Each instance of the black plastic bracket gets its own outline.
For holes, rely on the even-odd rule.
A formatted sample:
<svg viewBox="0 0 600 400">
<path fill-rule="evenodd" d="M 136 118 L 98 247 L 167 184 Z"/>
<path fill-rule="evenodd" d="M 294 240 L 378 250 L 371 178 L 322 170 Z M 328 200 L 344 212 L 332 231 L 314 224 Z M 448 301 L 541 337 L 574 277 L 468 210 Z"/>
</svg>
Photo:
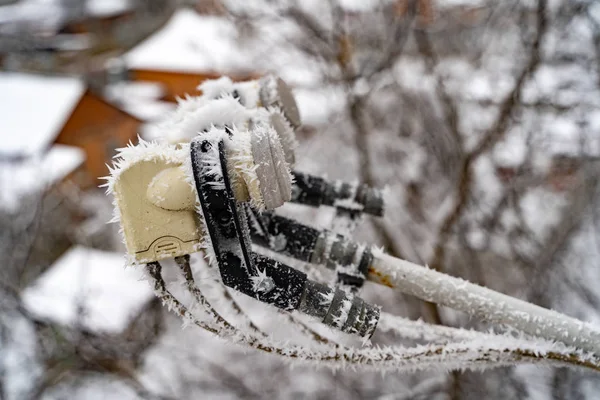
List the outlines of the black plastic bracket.
<svg viewBox="0 0 600 400">
<path fill-rule="evenodd" d="M 301 261 L 311 263 L 323 265 L 338 272 L 338 281 L 342 284 L 354 287 L 362 287 L 368 273 L 368 268 L 374 259 L 370 250 L 343 236 L 329 231 L 322 231 L 302 224 L 294 220 L 265 211 L 260 214 L 250 208 L 247 214 L 252 241 L 258 245 Z"/>
<path fill-rule="evenodd" d="M 344 202 L 349 202 L 357 205 L 362 212 L 376 216 L 382 216 L 384 212 L 384 200 L 382 191 L 364 184 L 358 185 L 340 181 L 329 181 L 325 179 L 297 171 L 292 171 L 295 183 L 292 190 L 292 202 L 317 207 L 322 205 L 329 206 L 336 206 L 340 205 L 344 206 Z"/>
<path fill-rule="evenodd" d="M 244 208 L 238 206 L 233 194 L 226 170 L 224 140 L 196 140 L 191 143 L 192 168 L 205 222 L 218 263 L 222 279 L 224 284 L 249 296 L 287 310 L 292 310 L 298 308 L 306 280 L 304 273 L 252 253 L 248 229 L 245 225 L 246 218 Z"/>
<path fill-rule="evenodd" d="M 288 311 L 297 310 L 321 319 L 323 323 L 346 332 L 366 337 L 372 336 L 378 323 L 380 313 L 379 308 L 365 303 L 362 299 L 338 289 L 332 289 L 324 285 L 308 280 L 306 274 L 269 258 L 258 255 L 251 251 L 250 230 L 248 224 L 247 207 L 236 202 L 227 173 L 225 142 L 223 138 L 204 139 L 200 137 L 191 142 L 190 147 L 193 174 L 202 210 L 203 218 L 219 268 L 223 283 L 228 286 L 258 300 Z M 298 246 L 294 251 L 299 252 Z"/>
</svg>

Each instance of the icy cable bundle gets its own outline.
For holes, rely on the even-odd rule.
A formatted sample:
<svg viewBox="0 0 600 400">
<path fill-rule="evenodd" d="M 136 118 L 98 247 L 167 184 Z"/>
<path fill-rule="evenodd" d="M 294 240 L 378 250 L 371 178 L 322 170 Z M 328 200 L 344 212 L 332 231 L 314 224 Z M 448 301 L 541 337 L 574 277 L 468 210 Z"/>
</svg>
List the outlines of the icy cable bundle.
<svg viewBox="0 0 600 400">
<path fill-rule="evenodd" d="M 285 160 L 282 164 L 289 168 L 294 167 L 296 139 L 290 119 L 300 122 L 296 104 L 289 88 L 281 79 L 269 76 L 256 81 L 234 83 L 228 77 L 204 82 L 199 88 L 204 94 L 199 97 L 188 97 L 180 101 L 178 109 L 162 123 L 163 139 L 169 143 L 186 143 L 193 139 L 198 132 L 206 132 L 214 126 L 230 131 L 235 128 L 242 130 L 255 131 L 269 125 L 277 134 Z M 370 250 L 348 246 L 341 255 L 340 244 L 345 242 L 344 237 L 349 235 L 363 213 L 381 216 L 383 212 L 383 191 L 367 186 L 339 181 L 329 181 L 323 178 L 291 170 L 292 182 L 291 198 L 274 199 L 271 189 L 266 190 L 263 196 L 249 196 L 246 189 L 234 180 L 232 186 L 239 200 L 244 202 L 248 196 L 253 206 L 247 212 L 253 237 L 258 243 L 271 240 L 259 227 L 262 217 L 269 219 L 271 213 L 267 212 L 259 215 L 258 211 L 274 208 L 286 201 L 303 204 L 313 207 L 332 206 L 336 211 L 333 226 L 338 232 L 333 236 L 327 232 L 322 234 L 328 237 L 319 240 L 320 249 L 333 257 L 313 257 L 329 267 L 339 270 L 337 275 L 339 284 L 355 290 L 361 286 L 365 279 Z M 231 163 L 238 174 L 248 175 L 247 161 L 234 155 L 235 162 Z M 290 240 L 289 244 L 296 243 L 299 247 L 310 249 L 316 244 L 313 237 L 304 236 L 305 241 Z M 265 175 L 259 163 L 255 171 L 263 182 L 269 181 L 269 174 Z M 247 146 L 248 136 L 243 135 L 233 142 L 235 146 Z M 294 224 L 288 224 L 288 231 L 303 231 Z M 332 253 L 320 243 L 334 243 Z M 279 218 L 279 225 L 285 226 L 287 220 Z M 254 151 L 259 152 L 262 146 L 255 146 Z M 262 185 L 267 188 L 272 185 Z"/>
<path fill-rule="evenodd" d="M 142 143 L 121 151 L 119 160 L 111 175 L 108 187 L 113 193 L 128 253 L 136 263 L 147 264 L 149 274 L 160 282 L 160 260 L 173 257 L 189 271 L 189 254 L 203 249 L 210 254 L 218 266 L 225 285 L 265 303 L 271 304 L 286 311 L 296 310 L 320 319 L 325 325 L 367 338 L 373 334 L 379 319 L 379 309 L 364 302 L 361 298 L 307 279 L 306 274 L 270 259 L 253 253 L 246 216 L 246 204 L 252 204 L 256 207 L 275 208 L 289 200 L 291 195 L 291 178 L 277 134 L 271 126 L 255 121 L 250 129 L 238 130 L 235 126 L 227 129 L 213 127 L 200 133 L 191 143 L 169 144 L 154 144 Z"/>
<path fill-rule="evenodd" d="M 409 262 L 391 257 L 378 250 L 354 242 L 347 233 L 315 229 L 294 220 L 277 215 L 273 210 L 288 201 L 314 206 L 347 207 L 353 217 L 362 213 L 382 215 L 383 197 L 381 191 L 362 185 L 335 182 L 292 171 L 295 143 L 294 129 L 301 123 L 290 89 L 279 79 L 268 77 L 258 81 L 234 83 L 227 78 L 203 83 L 203 96 L 182 100 L 177 111 L 163 123 L 163 143 L 141 143 L 121 150 L 107 185 L 115 200 L 115 209 L 132 263 L 145 264 L 158 296 L 184 318 L 213 333 L 228 337 L 234 342 L 292 359 L 330 364 L 341 360 L 342 364 L 399 369 L 420 369 L 443 364 L 450 368 L 478 368 L 486 361 L 495 365 L 547 361 L 600 369 L 600 332 L 590 325 L 569 317 Z M 340 346 L 324 352 L 313 352 L 306 348 L 284 347 L 262 336 L 237 330 L 215 312 L 194 282 L 189 254 L 204 250 L 212 264 L 218 266 L 224 284 L 249 296 L 287 311 L 297 310 L 317 318 L 328 326 L 366 338 L 373 334 L 381 317 L 382 330 L 394 329 L 401 336 L 430 338 L 434 344 L 412 349 L 396 348 L 357 350 Z M 486 334 L 406 320 L 383 313 L 354 294 L 365 279 L 515 330 L 519 336 Z M 193 296 L 214 317 L 211 323 L 197 320 L 168 290 L 161 274 L 160 260 L 174 257 Z M 337 271 L 339 281 L 353 290 L 334 289 L 310 279 L 303 273 L 252 251 L 252 243 L 311 265 L 322 265 Z"/>
<path fill-rule="evenodd" d="M 311 261 L 338 270 L 338 284 L 355 291 L 363 284 L 371 255 L 369 250 L 362 246 L 356 246 L 345 240 L 356 226 L 363 213 L 380 216 L 384 213 L 383 191 L 364 185 L 339 181 L 329 181 L 323 178 L 293 170 L 291 202 L 308 205 L 312 207 L 329 206 L 336 208 L 332 226 L 333 232 L 317 232 L 309 229 L 310 233 L 294 221 L 279 217 L 269 212 L 258 214 L 256 208 L 248 209 L 252 239 L 261 246 L 275 238 L 282 253 L 304 260 L 308 257 Z M 233 82 L 228 77 L 206 81 L 198 87 L 204 93 L 199 97 L 190 97 L 180 102 L 180 108 L 187 110 L 200 104 L 211 105 L 197 108 L 189 114 L 199 121 L 202 114 L 208 116 L 197 126 L 205 130 L 209 122 L 223 126 L 239 126 L 241 122 L 247 128 L 258 122 L 271 125 L 278 135 L 288 164 L 293 168 L 297 143 L 294 131 L 301 123 L 297 105 L 289 87 L 282 79 L 269 75 L 258 80 L 246 82 Z M 274 233 L 260 227 L 273 227 L 272 221 L 277 227 Z M 227 100 L 226 110 L 218 111 L 218 106 L 224 106 Z M 289 240 L 285 240 L 283 232 L 289 234 Z M 230 104 L 232 99 L 240 104 Z M 174 120 L 181 120 L 176 115 Z M 167 134 L 172 130 L 166 129 Z"/>
</svg>

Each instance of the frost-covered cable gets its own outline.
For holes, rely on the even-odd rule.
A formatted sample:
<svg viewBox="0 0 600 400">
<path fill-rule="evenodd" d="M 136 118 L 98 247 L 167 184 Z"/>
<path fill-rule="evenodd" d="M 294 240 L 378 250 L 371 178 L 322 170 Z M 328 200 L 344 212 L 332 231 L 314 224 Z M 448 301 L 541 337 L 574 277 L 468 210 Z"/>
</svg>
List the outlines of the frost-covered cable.
<svg viewBox="0 0 600 400">
<path fill-rule="evenodd" d="M 450 307 L 491 322 L 504 324 L 533 336 L 559 341 L 600 355 L 600 332 L 587 324 L 554 311 L 543 308 L 421 266 L 391 257 L 378 250 L 366 249 L 353 242 L 326 231 L 321 231 L 301 224 L 296 221 L 269 213 L 264 213 L 257 217 L 262 223 L 264 234 L 255 230 L 252 237 L 255 243 L 299 260 L 329 267 L 339 264 L 347 264 L 349 260 L 360 273 L 367 275 L 367 279 L 432 302 Z"/>
<path fill-rule="evenodd" d="M 334 341 L 323 336 L 314 330 L 313 329 L 291 313 L 287 313 L 279 309 L 278 312 L 282 317 L 286 317 L 288 323 L 294 326 L 299 332 L 313 340 L 321 344 L 328 345 L 338 346 L 339 344 Z"/>
<path fill-rule="evenodd" d="M 232 325 L 219 315 L 213 307 L 210 307 L 205 297 L 195 281 L 191 268 L 189 255 L 185 256 L 175 257 L 175 260 L 181 271 L 184 278 L 186 287 L 193 296 L 197 303 L 203 306 L 206 311 L 211 313 L 214 317 L 223 319 L 224 323 Z M 221 293 L 231 308 L 240 316 L 244 319 L 244 324 L 253 331 L 264 336 L 268 336 L 264 332 L 257 327 L 230 294 L 225 286 L 220 285 Z M 320 335 L 302 322 L 288 313 L 278 310 L 280 314 L 288 320 L 288 322 L 295 326 L 304 334 L 316 341 L 325 344 L 336 344 Z"/>
<path fill-rule="evenodd" d="M 213 317 L 222 322 L 226 326 L 232 327 L 232 325 L 219 314 L 215 309 L 211 307 L 208 301 L 202 293 L 200 289 L 196 286 L 190 264 L 190 256 L 188 255 L 175 257 L 175 261 L 184 276 L 185 282 L 187 288 L 193 296 L 197 303 L 203 306 L 206 311 L 211 313 Z M 160 274 L 161 270 L 160 264 L 156 262 L 151 267 L 157 271 L 156 273 Z"/>
<path fill-rule="evenodd" d="M 422 345 L 410 348 L 400 346 L 396 347 L 356 348 L 341 347 L 320 350 L 279 342 L 225 325 L 220 320 L 209 314 L 209 320 L 203 321 L 199 320 L 178 300 L 169 292 L 155 262 L 147 265 L 147 271 L 153 283 L 156 294 L 169 309 L 174 311 L 187 322 L 195 325 L 233 343 L 279 356 L 291 362 L 300 362 L 337 369 L 346 368 L 365 368 L 380 371 L 388 370 L 405 371 L 413 371 L 429 369 L 445 370 L 458 369 L 482 369 L 523 364 L 538 364 L 550 366 L 578 366 L 600 371 L 600 359 L 594 355 L 559 343 L 542 340 L 532 341 L 505 335 L 493 335 L 481 333 L 477 339 L 443 344 Z"/>
<path fill-rule="evenodd" d="M 380 332 L 390 332 L 400 337 L 413 340 L 423 340 L 429 342 L 447 342 L 459 340 L 473 340 L 478 338 L 483 333 L 477 331 L 451 327 L 427 323 L 421 320 L 413 320 L 383 312 L 382 311 L 377 330 Z"/>
<path fill-rule="evenodd" d="M 600 355 L 600 332 L 588 324 L 555 311 L 544 308 L 477 285 L 459 278 L 453 277 L 422 266 L 389 256 L 378 250 L 373 250 L 374 259 L 369 269 L 368 279 L 396 289 L 419 298 L 456 309 L 490 322 L 508 325 L 525 333 L 552 341 L 557 341 Z"/>
<path fill-rule="evenodd" d="M 250 318 L 243 310 L 238 303 L 232 296 L 228 290 L 226 286 L 221 285 L 221 294 L 223 298 L 229 305 L 237 315 L 243 318 L 245 324 L 251 329 L 259 333 L 264 336 L 268 335 L 260 329 Z"/>
</svg>

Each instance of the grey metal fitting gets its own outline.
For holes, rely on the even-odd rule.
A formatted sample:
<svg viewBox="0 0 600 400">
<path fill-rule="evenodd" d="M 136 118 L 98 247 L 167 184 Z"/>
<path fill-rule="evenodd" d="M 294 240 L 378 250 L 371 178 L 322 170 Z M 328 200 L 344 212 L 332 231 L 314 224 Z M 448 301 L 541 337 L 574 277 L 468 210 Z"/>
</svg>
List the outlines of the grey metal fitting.
<svg viewBox="0 0 600 400">
<path fill-rule="evenodd" d="M 359 245 L 355 242 L 341 235 L 328 231 L 324 231 L 318 238 L 315 244 L 313 253 L 310 262 L 319 265 L 324 265 L 330 269 L 338 271 L 338 279 L 341 283 L 356 287 L 361 287 L 368 273 L 368 269 L 373 260 L 373 256 L 369 248 Z"/>
<path fill-rule="evenodd" d="M 333 290 L 325 285 L 313 281 L 307 280 L 304 292 L 298 310 L 299 311 L 320 319 L 325 325 L 341 330 L 346 333 L 352 334 L 356 334 L 362 337 L 369 338 L 372 336 L 377 326 L 380 316 L 380 311 L 379 307 L 369 304 L 364 301 L 359 297 L 345 292 L 339 289 Z"/>
<path fill-rule="evenodd" d="M 301 126 L 301 119 L 297 104 L 290 88 L 285 81 L 278 77 L 267 75 L 259 80 L 259 97 L 264 107 L 269 108 L 274 106 L 279 107 L 285 117 L 293 128 L 296 129 Z"/>
<path fill-rule="evenodd" d="M 356 202 L 363 205 L 363 211 L 369 214 L 378 216 L 382 216 L 384 212 L 384 201 L 383 194 L 382 190 L 374 188 L 364 184 L 361 184 L 357 189 L 355 197 Z"/>
</svg>

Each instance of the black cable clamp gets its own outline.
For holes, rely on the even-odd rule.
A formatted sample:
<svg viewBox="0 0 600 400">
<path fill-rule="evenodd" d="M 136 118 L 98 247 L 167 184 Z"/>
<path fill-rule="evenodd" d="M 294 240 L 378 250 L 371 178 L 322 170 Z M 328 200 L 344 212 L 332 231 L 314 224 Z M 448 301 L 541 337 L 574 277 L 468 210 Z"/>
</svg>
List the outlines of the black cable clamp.
<svg viewBox="0 0 600 400">
<path fill-rule="evenodd" d="M 380 312 L 378 307 L 368 304 L 358 297 L 339 289 L 332 289 L 325 285 L 309 280 L 304 273 L 269 258 L 261 256 L 252 252 L 246 208 L 235 200 L 228 177 L 226 165 L 225 145 L 222 139 L 206 139 L 198 138 L 191 142 L 191 159 L 196 188 L 198 193 L 204 218 L 203 220 L 210 237 L 221 275 L 224 284 L 262 302 L 270 304 L 287 311 L 296 310 L 318 318 L 327 325 L 363 337 L 371 337 L 378 323 Z"/>
<path fill-rule="evenodd" d="M 292 202 L 309 205 L 315 207 L 323 205 L 330 206 L 344 206 L 343 202 L 350 202 L 355 204 L 360 207 L 360 211 L 376 216 L 382 216 L 384 212 L 384 200 L 383 191 L 364 184 L 357 185 L 341 181 L 329 181 L 325 179 L 297 171 L 293 171 L 293 175 L 295 183 L 292 192 Z"/>
<path fill-rule="evenodd" d="M 329 231 L 323 231 L 301 224 L 294 220 L 267 211 L 260 213 L 250 209 L 247 218 L 252 240 L 255 244 L 304 262 L 323 265 L 338 272 L 337 279 L 339 283 L 359 289 L 363 284 L 368 273 L 368 269 L 373 260 L 373 256 L 369 248 L 362 246 L 343 236 Z"/>
</svg>

